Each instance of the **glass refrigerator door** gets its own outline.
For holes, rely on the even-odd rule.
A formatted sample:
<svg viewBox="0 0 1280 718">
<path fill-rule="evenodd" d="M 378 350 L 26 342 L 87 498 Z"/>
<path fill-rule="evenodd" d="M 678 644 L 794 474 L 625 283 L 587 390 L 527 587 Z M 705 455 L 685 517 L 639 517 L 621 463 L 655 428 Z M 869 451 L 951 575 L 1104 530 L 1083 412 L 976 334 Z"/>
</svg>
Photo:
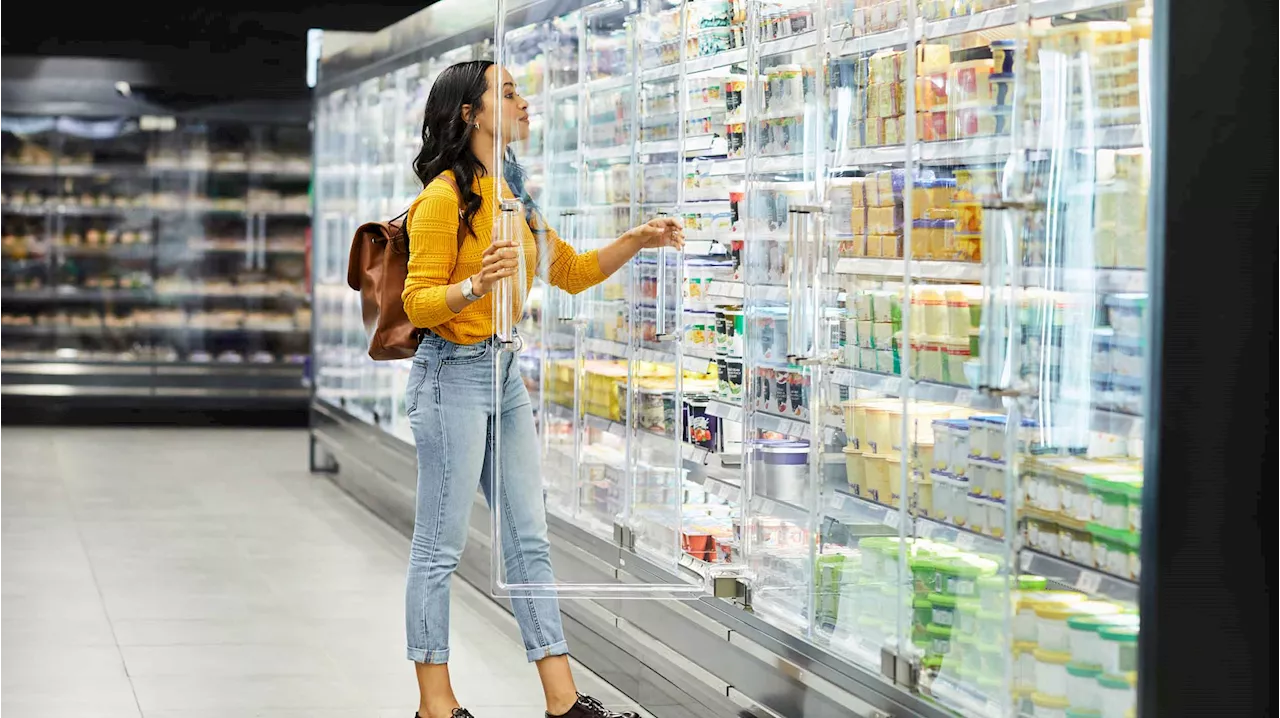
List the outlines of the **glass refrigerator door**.
<svg viewBox="0 0 1280 718">
<path fill-rule="evenodd" d="M 522 181 L 515 154 L 504 155 L 504 199 L 495 219 L 494 236 L 529 240 L 520 265 L 538 278 L 543 307 L 556 307 L 557 322 L 543 322 L 548 331 L 572 336 L 573 356 L 569 362 L 556 361 L 547 376 L 546 391 L 552 403 L 570 411 L 549 410 L 573 425 L 575 475 L 569 481 L 557 476 L 534 477 L 516 461 L 492 459 L 496 496 L 511 482 L 543 480 L 556 514 L 567 510 L 570 522 L 616 543 L 620 566 L 635 552 L 669 577 L 652 583 L 588 584 L 556 579 L 529 580 L 509 569 L 519 561 L 503 528 L 512 520 L 502 503 L 494 505 L 493 588 L 495 594 L 691 598 L 704 594 L 704 577 L 681 571 L 682 441 L 680 348 L 674 318 L 679 316 L 681 258 L 674 252 L 644 259 L 592 287 L 574 286 L 567 273 L 575 263 L 596 261 L 589 253 L 613 241 L 635 223 L 638 178 L 633 162 L 636 136 L 634 26 L 625 4 L 612 2 L 586 8 L 578 16 L 577 137 L 552 140 L 550 153 L 576 150 L 577 197 Z M 507 281 L 495 291 L 495 327 L 504 347 L 495 365 L 495 403 L 500 405 L 525 388 L 499 371 L 529 346 L 516 329 L 529 302 L 523 281 Z M 500 2 L 495 38 L 499 65 L 521 69 L 513 74 L 527 77 L 527 28 L 506 32 L 506 5 Z M 493 451 L 504 458 L 522 450 L 505 446 L 522 438 L 506 421 L 495 422 Z M 508 115 L 499 114 L 499 124 L 521 139 L 534 124 Z M 519 10 L 524 17 L 537 16 L 537 4 Z M 565 51 L 553 47 L 549 52 L 559 65 Z M 570 94 L 551 81 L 546 92 Z M 565 289 L 581 290 L 568 302 L 562 295 Z M 650 341 L 642 341 L 642 324 L 648 321 Z M 548 216 L 547 210 L 557 206 L 571 212 Z M 562 33 L 548 34 L 558 44 L 568 41 Z M 650 267 L 646 281 L 641 262 Z"/>
<path fill-rule="evenodd" d="M 40 312 L 52 290 L 50 263 L 56 240 L 56 211 L 59 188 L 55 173 L 56 136 L 54 117 L 4 115 L 0 123 L 3 146 L 3 190 L 0 194 L 0 212 L 2 216 L 2 258 L 0 264 L 4 311 L 0 318 L 3 334 L 2 357 L 5 361 L 47 360 L 56 355 L 53 336 L 46 337 Z"/>
<path fill-rule="evenodd" d="M 749 29 L 756 41 L 745 89 L 750 112 L 746 116 L 747 221 L 744 260 L 746 345 L 743 364 L 748 392 L 744 460 L 748 501 L 744 525 L 745 554 L 752 572 L 752 607 L 792 633 L 808 637 L 820 612 L 815 587 L 823 555 L 840 550 L 823 539 L 817 508 L 822 481 L 819 459 L 829 433 L 812 389 L 820 360 L 817 338 L 818 301 L 813 287 L 826 224 L 818 205 L 816 180 L 822 161 L 822 97 L 817 82 L 823 71 L 814 5 L 801 2 L 781 3 L 753 2 L 748 5 Z M 727 360 L 732 375 L 740 312 L 728 307 L 725 311 L 726 334 L 731 337 Z"/>
</svg>

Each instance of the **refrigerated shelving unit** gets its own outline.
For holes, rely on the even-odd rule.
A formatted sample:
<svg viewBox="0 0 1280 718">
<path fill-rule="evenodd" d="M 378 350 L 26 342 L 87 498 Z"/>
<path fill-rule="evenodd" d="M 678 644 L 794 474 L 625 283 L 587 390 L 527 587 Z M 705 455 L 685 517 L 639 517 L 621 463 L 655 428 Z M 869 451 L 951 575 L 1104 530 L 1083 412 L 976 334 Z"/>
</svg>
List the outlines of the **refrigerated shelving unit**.
<svg viewBox="0 0 1280 718">
<path fill-rule="evenodd" d="M 40 101 L 6 103 L 0 210 L 3 214 L 2 377 L 7 419 L 22 420 L 47 411 L 74 413 L 71 407 L 211 409 L 302 414 L 311 394 L 306 384 L 311 319 L 307 270 L 310 217 L 311 143 L 305 117 L 286 103 L 254 109 L 244 106 L 171 114 L 140 102 L 134 113 L 80 101 L 76 115 L 41 113 Z"/>
<path fill-rule="evenodd" d="M 419 188 L 408 170 L 430 81 L 452 61 L 494 57 L 510 70 L 530 104 L 532 137 L 515 148 L 534 207 L 579 251 L 593 249 L 655 215 L 683 218 L 686 251 L 646 251 L 604 284 L 573 298 L 539 280 L 520 326 L 524 372 L 540 424 L 543 474 L 561 596 L 577 655 L 659 716 L 765 709 L 782 716 L 1009 716 L 1072 711 L 1153 706 L 1158 662 L 1138 639 L 1160 629 L 1144 568 L 1159 558 L 1148 457 L 1169 450 L 1148 410 L 1161 295 L 1166 228 L 1163 195 L 1168 10 L 1155 1 L 1076 0 L 958 3 L 649 0 L 596 2 L 511 0 L 492 13 L 445 0 L 322 64 L 317 99 L 316 399 L 312 411 L 312 464 L 406 532 L 412 530 L 415 457 L 402 402 L 408 364 L 370 362 L 356 295 L 345 287 L 345 251 L 355 225 L 403 212 Z M 490 512 L 478 496 L 460 576 L 501 596 L 516 590 L 494 577 Z M 1092 616 L 1093 643 L 1077 641 L 1067 621 Z"/>
</svg>

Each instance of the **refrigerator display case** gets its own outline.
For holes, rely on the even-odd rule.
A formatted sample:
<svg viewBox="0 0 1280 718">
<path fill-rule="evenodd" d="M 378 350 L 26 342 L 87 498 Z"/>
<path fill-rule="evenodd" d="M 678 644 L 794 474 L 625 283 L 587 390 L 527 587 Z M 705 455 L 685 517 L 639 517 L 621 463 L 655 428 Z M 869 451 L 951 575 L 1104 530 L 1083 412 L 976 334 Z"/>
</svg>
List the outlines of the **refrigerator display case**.
<svg viewBox="0 0 1280 718">
<path fill-rule="evenodd" d="M 307 273 L 309 219 L 310 135 L 306 127 L 168 117 L 3 116 L 3 326 L 3 393 L 40 404 L 42 397 L 66 396 L 124 400 L 181 398 L 189 407 L 205 402 L 302 407 L 310 393 L 304 384 L 311 318 Z"/>
<path fill-rule="evenodd" d="M 637 224 L 664 215 L 682 219 L 685 250 L 646 250 L 602 285 L 573 296 L 554 287 L 541 267 L 524 316 L 506 316 L 536 406 L 553 545 L 602 557 L 613 593 L 576 563 L 560 564 L 559 584 L 536 589 L 580 596 L 680 651 L 699 651 L 662 625 L 688 609 L 813 670 L 836 687 L 822 699 L 800 688 L 763 688 L 726 660 L 698 666 L 748 699 L 797 716 L 794 690 L 866 715 L 1136 715 L 1140 613 L 1143 561 L 1144 451 L 1157 432 L 1145 416 L 1152 343 L 1148 311 L 1161 300 L 1148 271 L 1164 234 L 1147 220 L 1160 100 L 1151 1 L 1070 0 L 955 3 L 654 0 L 563 3 L 500 2 L 492 26 L 461 37 L 493 40 L 456 50 L 506 66 L 530 105 L 531 137 L 512 147 L 528 191 L 504 206 L 493 232 L 511 232 L 510 220 L 531 209 L 577 251 L 597 249 Z M 413 191 L 353 214 L 355 187 L 373 175 L 368 89 L 406 70 L 389 54 L 364 66 L 345 64 L 317 100 L 320 242 L 316 439 L 322 453 L 343 460 L 337 430 L 352 414 L 405 441 L 403 369 L 374 368 L 341 258 L 356 223 L 403 211 Z M 406 525 L 395 496 L 411 490 L 410 460 L 385 469 L 388 489 L 344 484 Z M 456 42 L 426 28 L 434 7 L 388 36 L 422 34 L 414 67 L 438 67 Z M 471 577 L 502 595 L 520 591 L 488 572 L 502 554 L 494 541 Z M 665 602 L 608 602 L 607 597 L 683 598 Z M 385 171 L 402 173 L 410 146 Z"/>
</svg>

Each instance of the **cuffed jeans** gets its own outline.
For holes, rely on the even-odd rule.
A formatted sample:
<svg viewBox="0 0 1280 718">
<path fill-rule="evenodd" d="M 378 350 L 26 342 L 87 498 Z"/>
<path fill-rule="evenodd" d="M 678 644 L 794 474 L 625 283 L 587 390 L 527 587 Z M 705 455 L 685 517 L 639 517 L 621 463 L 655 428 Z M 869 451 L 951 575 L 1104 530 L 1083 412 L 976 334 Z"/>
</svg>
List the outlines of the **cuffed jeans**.
<svg viewBox="0 0 1280 718">
<path fill-rule="evenodd" d="M 418 465 L 416 512 L 406 590 L 407 658 L 419 663 L 443 664 L 449 662 L 449 585 L 464 548 L 477 482 L 490 505 L 501 500 L 501 536 L 507 583 L 518 584 L 553 584 L 537 438 L 530 399 L 521 377 L 516 353 L 501 352 L 494 338 L 472 345 L 459 345 L 428 333 L 417 348 L 409 377 L 406 404 L 416 445 Z M 512 597 L 512 605 L 530 661 L 568 653 L 557 600 L 553 597 Z M 499 496 L 494 497 L 490 453 L 495 419 L 501 421 L 500 459 L 503 467 Z M 503 385 L 501 412 L 494 412 L 494 362 L 499 361 Z"/>
</svg>

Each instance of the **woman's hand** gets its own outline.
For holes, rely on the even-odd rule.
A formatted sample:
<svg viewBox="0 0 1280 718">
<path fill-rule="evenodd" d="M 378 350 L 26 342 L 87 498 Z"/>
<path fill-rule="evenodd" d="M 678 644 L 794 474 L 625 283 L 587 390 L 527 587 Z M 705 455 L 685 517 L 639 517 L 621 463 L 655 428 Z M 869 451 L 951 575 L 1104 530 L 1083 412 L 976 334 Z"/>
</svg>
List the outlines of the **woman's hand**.
<svg viewBox="0 0 1280 718">
<path fill-rule="evenodd" d="M 683 249 L 684 245 L 683 227 L 680 221 L 674 218 L 666 217 L 659 217 L 633 228 L 624 234 L 624 238 L 628 239 L 639 249 L 645 249 L 669 247 Z"/>
<path fill-rule="evenodd" d="M 486 296 L 498 281 L 514 275 L 518 267 L 518 260 L 514 241 L 501 239 L 491 243 L 483 253 L 481 270 L 472 277 L 472 291 L 476 296 Z"/>
</svg>

